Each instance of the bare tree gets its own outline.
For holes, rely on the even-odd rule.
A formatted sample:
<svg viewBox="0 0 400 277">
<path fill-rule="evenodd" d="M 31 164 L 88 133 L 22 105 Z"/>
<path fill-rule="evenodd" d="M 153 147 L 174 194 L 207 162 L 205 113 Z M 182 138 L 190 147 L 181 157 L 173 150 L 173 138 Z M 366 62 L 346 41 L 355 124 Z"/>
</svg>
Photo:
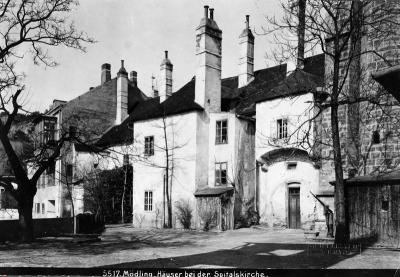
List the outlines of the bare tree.
<svg viewBox="0 0 400 277">
<path fill-rule="evenodd" d="M 344 184 L 344 173 L 342 156 L 346 147 L 356 149 L 361 147 L 357 140 L 350 142 L 340 133 L 341 119 L 340 115 L 345 105 L 354 111 L 349 124 L 357 138 L 359 134 L 358 118 L 359 112 L 359 104 L 365 102 L 372 103 L 379 106 L 392 103 L 387 103 L 376 90 L 360 93 L 361 89 L 360 82 L 364 81 L 361 75 L 360 59 L 367 54 L 381 60 L 383 64 L 391 65 L 393 61 L 372 47 L 367 47 L 361 43 L 379 39 L 387 41 L 395 37 L 399 24 L 399 5 L 398 1 L 355 0 L 351 1 L 329 0 L 291 0 L 281 2 L 284 13 L 282 19 L 269 18 L 272 27 L 270 31 L 274 33 L 277 40 L 283 46 L 273 54 L 280 62 L 296 56 L 301 60 L 303 48 L 308 53 L 323 52 L 327 60 L 328 67 L 325 85 L 325 99 L 319 99 L 313 103 L 316 113 L 309 119 L 317 124 L 322 114 L 329 114 L 330 120 L 329 141 L 328 146 L 332 147 L 335 177 L 336 242 L 340 243 L 348 241 L 349 237 L 346 219 L 346 202 Z M 295 44 L 297 40 L 301 41 L 304 37 L 305 45 Z M 320 140 L 320 145 L 327 143 Z M 299 62 L 297 68 L 302 68 Z"/>
<path fill-rule="evenodd" d="M 9 0 L 0 2 L 0 28 L 1 32 L 0 43 L 0 110 L 6 115 L 4 119 L 0 121 L 0 139 L 8 158 L 15 176 L 15 181 L 19 188 L 14 188 L 8 179 L 0 179 L 1 185 L 18 201 L 19 223 L 21 230 L 21 240 L 28 241 L 33 240 L 33 225 L 32 216 L 33 198 L 36 193 L 36 184 L 41 174 L 56 160 L 65 141 L 72 139 L 68 132 L 62 133 L 57 141 L 45 147 L 35 155 L 35 171 L 30 179 L 24 166 L 24 162 L 15 151 L 8 135 L 12 124 L 18 112 L 25 111 L 21 98 L 24 88 L 22 84 L 24 74 L 16 72 L 16 64 L 28 58 L 27 52 L 36 64 L 42 64 L 55 67 L 56 63 L 49 54 L 48 50 L 53 47 L 64 46 L 85 51 L 83 44 L 93 42 L 87 35 L 77 30 L 73 23 L 68 19 L 68 15 L 77 4 L 75 0 Z"/>
</svg>

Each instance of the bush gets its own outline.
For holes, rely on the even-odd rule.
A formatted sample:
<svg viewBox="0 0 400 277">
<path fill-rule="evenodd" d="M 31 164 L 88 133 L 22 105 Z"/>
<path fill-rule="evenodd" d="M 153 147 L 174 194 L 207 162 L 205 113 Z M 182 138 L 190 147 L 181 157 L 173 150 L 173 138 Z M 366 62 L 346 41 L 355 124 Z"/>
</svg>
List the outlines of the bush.
<svg viewBox="0 0 400 277">
<path fill-rule="evenodd" d="M 191 221 L 193 216 L 192 213 L 193 212 L 192 207 L 191 207 L 189 202 L 182 201 L 178 201 L 176 204 L 177 213 L 177 217 L 184 229 L 190 229 L 191 225 Z"/>
<path fill-rule="evenodd" d="M 200 214 L 200 216 L 203 222 L 203 231 L 209 231 L 213 226 L 213 222 L 214 224 L 217 218 L 217 213 L 215 209 L 213 208 L 209 208 L 211 209 L 207 209 Z"/>
</svg>

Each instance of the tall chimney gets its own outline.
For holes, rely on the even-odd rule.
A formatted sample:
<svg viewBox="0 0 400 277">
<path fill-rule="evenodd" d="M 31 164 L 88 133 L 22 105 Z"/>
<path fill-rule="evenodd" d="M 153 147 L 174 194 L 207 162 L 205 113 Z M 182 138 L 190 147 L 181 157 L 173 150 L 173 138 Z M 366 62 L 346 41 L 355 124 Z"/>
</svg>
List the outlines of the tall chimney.
<svg viewBox="0 0 400 277">
<path fill-rule="evenodd" d="M 137 72 L 135 71 L 131 71 L 130 74 L 130 82 L 134 84 L 134 86 L 137 86 Z"/>
<path fill-rule="evenodd" d="M 110 80 L 111 80 L 111 65 L 107 63 L 106 63 L 101 66 L 101 85 Z"/>
<path fill-rule="evenodd" d="M 244 29 L 239 37 L 240 54 L 239 63 L 239 71 L 238 86 L 239 88 L 247 85 L 254 76 L 254 36 L 251 31 L 249 27 L 249 15 L 246 15 L 246 24 Z"/>
<path fill-rule="evenodd" d="M 297 68 L 302 69 L 304 68 L 304 62 L 305 42 L 305 20 L 306 4 L 306 0 L 298 0 L 298 43 L 297 64 Z"/>
<path fill-rule="evenodd" d="M 195 102 L 204 108 L 208 112 L 221 112 L 221 56 L 222 31 L 219 28 L 214 20 L 208 20 L 208 6 L 204 6 L 205 14 L 196 30 L 196 53 L 198 66 L 196 71 L 195 94 Z"/>
<path fill-rule="evenodd" d="M 121 60 L 121 67 L 117 74 L 117 101 L 116 118 L 116 122 L 114 122 L 118 125 L 120 124 L 127 118 L 128 114 L 128 74 L 125 68 L 124 67 L 124 60 Z"/>
<path fill-rule="evenodd" d="M 169 59 L 168 58 L 168 51 L 165 51 L 165 57 L 160 66 L 160 85 L 159 90 L 160 102 L 161 102 L 165 101 L 168 97 L 172 95 L 172 91 L 173 79 L 172 80 L 173 65 Z"/>
<path fill-rule="evenodd" d="M 159 96 L 158 87 L 156 80 L 156 77 L 155 79 L 154 75 L 151 76 L 151 81 L 152 89 L 153 97 L 155 98 Z"/>
</svg>

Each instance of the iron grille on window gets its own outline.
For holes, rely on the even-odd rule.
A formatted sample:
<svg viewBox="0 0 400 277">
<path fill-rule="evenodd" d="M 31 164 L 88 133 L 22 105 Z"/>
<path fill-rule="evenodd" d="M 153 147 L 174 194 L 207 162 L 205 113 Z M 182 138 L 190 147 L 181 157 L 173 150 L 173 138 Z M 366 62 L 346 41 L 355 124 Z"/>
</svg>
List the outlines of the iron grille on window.
<svg viewBox="0 0 400 277">
<path fill-rule="evenodd" d="M 279 139 L 283 139 L 288 137 L 288 130 L 287 125 L 288 127 L 287 120 L 288 119 L 278 119 L 277 122 L 277 138 Z"/>
<path fill-rule="evenodd" d="M 226 120 L 216 121 L 216 144 L 226 144 L 228 141 L 228 137 L 227 133 L 228 127 L 228 121 Z"/>
<path fill-rule="evenodd" d="M 152 136 L 147 136 L 149 137 L 145 137 L 145 146 L 144 153 L 146 156 L 150 156 L 154 155 L 154 137 Z"/>
<path fill-rule="evenodd" d="M 144 210 L 147 211 L 152 211 L 153 205 L 153 198 L 152 191 L 145 191 L 144 206 Z"/>
<path fill-rule="evenodd" d="M 215 185 L 217 186 L 226 185 L 227 183 L 227 163 L 225 162 L 221 162 L 223 163 L 216 163 L 215 166 Z"/>
</svg>

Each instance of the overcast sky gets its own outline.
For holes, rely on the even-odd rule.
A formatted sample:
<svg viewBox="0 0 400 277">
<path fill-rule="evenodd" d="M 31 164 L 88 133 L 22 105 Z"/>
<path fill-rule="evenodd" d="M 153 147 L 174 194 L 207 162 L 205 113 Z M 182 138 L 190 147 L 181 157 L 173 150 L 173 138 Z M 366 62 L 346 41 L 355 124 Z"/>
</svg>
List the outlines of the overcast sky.
<svg viewBox="0 0 400 277">
<path fill-rule="evenodd" d="M 86 32 L 98 42 L 87 47 L 87 53 L 82 53 L 72 49 L 60 48 L 52 52 L 59 65 L 55 68 L 46 68 L 36 65 L 24 58 L 23 69 L 26 75 L 26 89 L 29 95 L 27 99 L 29 111 L 38 110 L 43 111 L 52 103 L 53 99 L 70 100 L 85 92 L 92 86 L 100 85 L 100 68 L 103 63 L 110 63 L 113 78 L 120 67 L 120 59 L 125 60 L 125 68 L 129 71 L 134 70 L 138 71 L 138 85 L 147 95 L 151 90 L 151 74 L 157 75 L 159 71 L 159 66 L 164 56 L 164 50 L 168 50 L 170 59 L 174 66 L 173 78 L 174 84 L 174 91 L 178 89 L 193 77 L 196 68 L 195 49 L 195 29 L 198 25 L 203 14 L 203 6 L 208 5 L 215 9 L 214 18 L 223 33 L 222 52 L 222 76 L 227 77 L 237 75 L 239 50 L 238 43 L 238 37 L 245 25 L 245 15 L 250 14 L 250 26 L 261 32 L 261 26 L 266 26 L 265 16 L 279 13 L 278 0 L 163 0 L 81 0 L 80 5 L 72 15 L 78 28 Z M 260 69 L 274 64 L 266 60 L 265 54 L 271 46 L 268 42 L 268 37 L 255 35 L 255 69 Z"/>
</svg>

